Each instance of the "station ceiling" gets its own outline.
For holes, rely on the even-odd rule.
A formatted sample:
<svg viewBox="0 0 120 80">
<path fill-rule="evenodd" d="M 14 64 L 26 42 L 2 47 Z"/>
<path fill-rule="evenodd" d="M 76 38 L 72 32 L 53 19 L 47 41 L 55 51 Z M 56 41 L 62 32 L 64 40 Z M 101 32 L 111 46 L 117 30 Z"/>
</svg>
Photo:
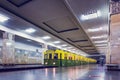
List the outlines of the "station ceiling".
<svg viewBox="0 0 120 80">
<path fill-rule="evenodd" d="M 14 30 L 19 31 L 24 33 L 24 30 L 28 28 L 33 28 L 37 31 L 32 34 L 28 34 L 35 37 L 36 38 L 40 38 L 46 36 L 46 35 L 51 37 L 51 39 L 50 40 L 46 40 L 47 42 L 51 42 L 55 41 L 59 39 L 62 42 L 59 44 L 66 44 L 66 43 L 75 47 L 86 52 L 87 53 L 91 55 L 93 54 L 106 53 L 106 49 L 103 47 L 106 47 L 107 43 L 108 42 L 104 42 L 100 43 L 99 42 L 100 41 L 107 41 L 108 37 L 109 15 L 109 4 L 108 0 L 83 0 L 0 0 L 0 13 L 6 15 L 11 19 L 4 23 L 1 23 L 2 25 Z M 92 14 L 97 14 L 97 16 L 90 19 L 83 19 L 83 14 L 85 18 L 86 17 L 90 16 Z M 103 28 L 99 31 L 94 32 L 88 30 L 93 29 L 98 29 L 101 27 Z M 105 37 L 99 39 L 93 39 L 93 37 L 99 37 L 104 36 L 105 34 Z M 96 43 L 97 40 L 98 42 L 99 43 Z M 99 15 L 98 13 L 99 11 Z"/>
</svg>

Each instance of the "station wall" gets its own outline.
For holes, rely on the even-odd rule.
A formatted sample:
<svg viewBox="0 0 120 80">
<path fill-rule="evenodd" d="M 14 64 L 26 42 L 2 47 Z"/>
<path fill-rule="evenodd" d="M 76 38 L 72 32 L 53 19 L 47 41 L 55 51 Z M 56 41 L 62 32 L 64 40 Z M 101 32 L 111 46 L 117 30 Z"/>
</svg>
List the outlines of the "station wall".
<svg viewBox="0 0 120 80">
<path fill-rule="evenodd" d="M 44 48 L 39 47 L 26 44 L 25 43 L 15 42 L 14 46 L 15 44 L 15 54 L 14 52 L 15 60 L 15 64 L 43 64 L 44 62 L 43 58 L 44 56 L 43 57 Z M 2 44 L 3 46 L 2 42 L 3 43 L 1 38 L 0 41 L 0 62 L 2 65 Z"/>
</svg>

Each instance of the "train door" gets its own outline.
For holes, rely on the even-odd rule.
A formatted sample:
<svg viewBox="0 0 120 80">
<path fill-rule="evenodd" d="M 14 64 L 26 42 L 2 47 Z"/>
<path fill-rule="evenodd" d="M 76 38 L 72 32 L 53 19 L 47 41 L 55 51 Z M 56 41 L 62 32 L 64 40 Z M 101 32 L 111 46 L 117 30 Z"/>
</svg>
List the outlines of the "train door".
<svg viewBox="0 0 120 80">
<path fill-rule="evenodd" d="M 60 53 L 60 65 L 62 68 L 62 53 Z"/>
<path fill-rule="evenodd" d="M 65 63 L 64 61 L 66 67 L 67 65 L 68 67 L 68 63 L 67 58 L 68 60 L 67 52 L 65 52 L 64 57 Z"/>
</svg>

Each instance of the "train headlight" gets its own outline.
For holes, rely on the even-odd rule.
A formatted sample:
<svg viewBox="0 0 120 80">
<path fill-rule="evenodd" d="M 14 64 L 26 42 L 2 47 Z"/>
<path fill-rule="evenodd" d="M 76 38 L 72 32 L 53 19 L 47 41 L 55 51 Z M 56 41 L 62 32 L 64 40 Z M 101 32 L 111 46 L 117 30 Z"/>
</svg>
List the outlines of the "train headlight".
<svg viewBox="0 0 120 80">
<path fill-rule="evenodd" d="M 54 61 L 53 64 L 56 64 Z"/>
<path fill-rule="evenodd" d="M 45 64 L 48 64 L 48 62 L 45 62 Z"/>
</svg>

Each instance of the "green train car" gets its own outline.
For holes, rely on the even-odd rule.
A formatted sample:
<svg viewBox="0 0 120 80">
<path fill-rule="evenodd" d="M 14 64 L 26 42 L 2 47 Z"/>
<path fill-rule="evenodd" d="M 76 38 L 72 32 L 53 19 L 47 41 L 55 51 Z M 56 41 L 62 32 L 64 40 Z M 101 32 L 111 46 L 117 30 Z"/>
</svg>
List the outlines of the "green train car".
<svg viewBox="0 0 120 80">
<path fill-rule="evenodd" d="M 44 52 L 44 65 L 47 66 L 56 66 L 60 67 L 69 66 L 76 66 L 85 64 L 96 63 L 96 60 L 89 58 L 87 58 L 83 56 L 69 52 L 61 50 L 57 50 L 59 49 L 55 50 L 48 50 Z"/>
</svg>

